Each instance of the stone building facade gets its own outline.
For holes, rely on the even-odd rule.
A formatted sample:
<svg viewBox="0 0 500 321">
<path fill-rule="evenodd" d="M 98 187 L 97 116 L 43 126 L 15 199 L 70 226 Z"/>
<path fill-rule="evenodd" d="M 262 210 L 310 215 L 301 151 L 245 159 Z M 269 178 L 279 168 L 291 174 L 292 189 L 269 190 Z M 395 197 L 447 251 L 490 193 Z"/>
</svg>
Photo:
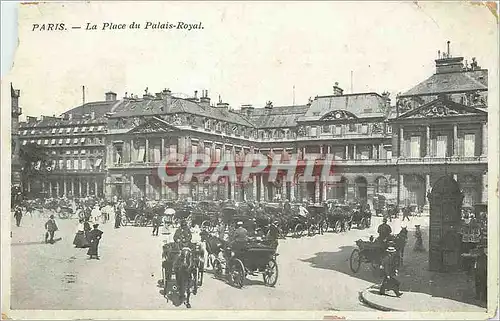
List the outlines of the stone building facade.
<svg viewBox="0 0 500 321">
<path fill-rule="evenodd" d="M 205 90 L 198 96 L 197 92 L 190 98 L 179 98 L 167 89 L 153 95 L 146 90 L 142 97 L 126 96 L 119 100 L 114 93 L 108 93 L 106 101 L 86 104 L 65 113 L 60 117 L 27 122 L 21 125 L 20 132 L 22 141 L 35 141 L 44 146 L 54 155 L 54 177 L 42 187 L 54 196 L 70 192 L 75 195 L 102 194 L 109 198 L 115 195 L 124 198 L 146 196 L 151 199 L 190 198 L 194 200 L 223 199 L 270 201 L 280 199 L 321 201 L 334 198 L 344 200 L 363 199 L 371 202 L 375 194 L 381 193 L 398 201 L 423 207 L 427 205 L 426 195 L 433 183 L 442 175 L 454 175 L 466 195 L 465 202 L 472 204 L 486 200 L 487 151 L 486 140 L 487 116 L 487 70 L 481 69 L 475 60 L 468 66 L 461 57 L 452 57 L 448 54 L 436 59 L 436 73 L 398 97 L 393 107 L 388 93 L 345 93 L 336 83 L 331 94 L 317 96 L 304 105 L 292 106 L 275 106 L 269 101 L 260 108 L 245 104 L 235 111 L 220 99 L 214 105 Z M 207 175 L 195 175 L 190 183 L 164 184 L 158 177 L 158 169 L 163 159 L 203 152 L 216 162 L 231 157 L 238 161 L 250 153 L 260 153 L 270 158 L 298 155 L 299 160 L 322 159 L 328 154 L 333 156 L 338 182 L 326 184 L 319 182 L 301 183 L 298 176 L 292 183 L 279 178 L 271 182 L 267 173 L 253 175 L 243 184 L 233 186 L 227 177 L 213 183 Z M 179 159 L 171 169 L 182 172 L 186 164 L 185 159 Z"/>
</svg>

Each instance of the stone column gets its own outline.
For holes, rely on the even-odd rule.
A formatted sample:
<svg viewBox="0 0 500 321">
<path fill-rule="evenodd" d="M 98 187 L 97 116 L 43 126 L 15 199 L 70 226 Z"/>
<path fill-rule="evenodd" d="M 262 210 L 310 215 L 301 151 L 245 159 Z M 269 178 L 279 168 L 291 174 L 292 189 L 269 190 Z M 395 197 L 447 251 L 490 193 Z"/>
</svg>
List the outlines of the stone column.
<svg viewBox="0 0 500 321">
<path fill-rule="evenodd" d="M 165 141 L 163 137 L 161 139 L 160 156 L 161 161 L 162 160 L 166 159 L 165 146 Z"/>
<path fill-rule="evenodd" d="M 377 150 L 377 149 L 376 145 L 372 145 L 372 153 L 371 158 L 374 159 L 378 159 Z"/>
<path fill-rule="evenodd" d="M 145 161 L 147 164 L 150 160 L 149 159 L 149 140 L 147 137 L 145 140 Z"/>
<path fill-rule="evenodd" d="M 75 194 L 75 188 L 74 179 L 69 180 L 71 181 L 71 191 L 73 197 Z"/>
<path fill-rule="evenodd" d="M 456 123 L 454 124 L 453 125 L 453 156 L 458 156 L 458 128 Z"/>
<path fill-rule="evenodd" d="M 86 195 L 89 196 L 90 196 L 90 183 L 88 179 L 86 182 Z"/>
<path fill-rule="evenodd" d="M 322 187 L 322 197 L 321 201 L 323 201 L 327 200 L 327 183 L 328 182 L 324 181 L 321 183 Z"/>
<path fill-rule="evenodd" d="M 42 181 L 41 183 L 42 187 L 42 193 L 43 193 L 47 192 L 45 190 L 45 182 Z"/>
<path fill-rule="evenodd" d="M 331 146 L 329 145 L 327 145 L 327 154 L 331 154 Z"/>
<path fill-rule="evenodd" d="M 298 178 L 294 177 L 290 184 L 290 201 L 293 201 L 295 198 L 295 191 L 297 184 L 296 179 Z"/>
<path fill-rule="evenodd" d="M 56 196 L 59 197 L 60 197 L 60 183 L 59 179 L 56 183 Z"/>
<path fill-rule="evenodd" d="M 135 161 L 136 160 L 134 156 L 135 152 L 134 144 L 134 140 L 132 139 L 130 139 L 130 161 L 131 163 Z"/>
<path fill-rule="evenodd" d="M 52 181 L 49 181 L 49 197 L 52 197 L 52 192 L 53 188 Z"/>
<path fill-rule="evenodd" d="M 235 191 L 237 187 L 238 188 L 236 183 L 234 183 L 235 180 L 233 176 L 232 180 L 233 178 L 231 185 L 231 193 L 230 198 L 231 200 L 235 200 L 235 193 L 236 195 Z"/>
<path fill-rule="evenodd" d="M 404 206 L 404 201 L 403 201 L 406 197 L 405 193 L 403 192 L 405 191 L 404 184 L 404 175 L 400 174 L 399 177 L 398 188 L 399 192 L 398 203 L 400 206 Z"/>
<path fill-rule="evenodd" d="M 426 128 L 426 157 L 430 157 L 431 152 L 430 143 L 431 136 L 430 135 L 430 125 L 427 125 Z"/>
<path fill-rule="evenodd" d="M 94 182 L 94 186 L 95 190 L 94 193 L 96 197 L 98 194 L 98 183 L 96 179 Z"/>
<path fill-rule="evenodd" d="M 257 196 L 258 191 L 257 187 L 258 181 L 258 175 L 254 175 L 252 181 L 253 200 L 257 200 L 258 194 Z"/>
<path fill-rule="evenodd" d="M 399 156 L 401 157 L 405 157 L 405 149 L 404 132 L 403 127 L 400 127 L 400 132 L 399 139 L 400 137 L 399 152 Z"/>
<path fill-rule="evenodd" d="M 487 123 L 485 122 L 483 123 L 482 124 L 482 149 L 481 156 L 486 156 L 487 154 Z"/>
<path fill-rule="evenodd" d="M 353 159 L 356 160 L 357 158 L 356 144 L 354 144 L 353 147 Z"/>
<path fill-rule="evenodd" d="M 262 176 L 263 175 L 260 174 L 256 175 L 257 185 L 258 199 L 259 201 L 263 201 L 263 191 L 262 180 Z"/>
<path fill-rule="evenodd" d="M 287 182 L 284 177 L 284 179 L 282 181 L 281 195 L 281 199 L 284 200 L 287 198 Z"/>
<path fill-rule="evenodd" d="M 134 181 L 134 176 L 132 173 L 130 176 L 130 196 L 132 197 L 134 193 L 135 190 L 134 185 L 135 184 Z"/>
<path fill-rule="evenodd" d="M 28 192 L 31 192 L 31 182 L 28 181 L 27 184 L 27 188 Z"/>
<path fill-rule="evenodd" d="M 383 152 L 383 146 L 382 142 L 379 146 L 378 151 L 378 159 L 383 159 L 387 157 L 384 157 Z"/>
<path fill-rule="evenodd" d="M 349 144 L 346 144 L 345 149 L 345 155 L 344 159 L 347 160 L 349 160 Z"/>
<path fill-rule="evenodd" d="M 458 182 L 458 174 L 453 174 L 453 179 Z"/>
<path fill-rule="evenodd" d="M 426 184 L 425 197 L 424 206 L 427 211 L 429 207 L 428 197 L 427 199 L 427 193 L 431 190 L 430 175 L 431 174 L 426 174 L 425 178 Z"/>
<path fill-rule="evenodd" d="M 320 197 L 320 184 L 319 180 L 316 180 L 315 183 L 315 203 L 317 203 L 321 202 Z"/>
<path fill-rule="evenodd" d="M 149 178 L 149 174 L 145 175 L 145 195 L 148 199 L 149 198 L 150 190 Z"/>
<path fill-rule="evenodd" d="M 79 195 L 81 198 L 82 194 L 82 189 L 83 191 L 82 182 L 80 178 L 78 181 L 78 189 Z"/>
<path fill-rule="evenodd" d="M 63 180 L 63 191 L 65 196 L 67 197 L 67 181 L 65 180 Z"/>
<path fill-rule="evenodd" d="M 487 203 L 488 199 L 488 176 L 486 171 L 482 176 L 482 181 L 481 198 L 481 202 L 483 203 Z"/>
</svg>

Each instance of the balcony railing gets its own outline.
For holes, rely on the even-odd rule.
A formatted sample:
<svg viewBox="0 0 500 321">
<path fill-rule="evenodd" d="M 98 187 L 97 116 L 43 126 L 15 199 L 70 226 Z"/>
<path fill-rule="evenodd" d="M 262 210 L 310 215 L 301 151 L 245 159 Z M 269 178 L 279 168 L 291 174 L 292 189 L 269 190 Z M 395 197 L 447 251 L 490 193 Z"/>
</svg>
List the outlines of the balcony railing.
<svg viewBox="0 0 500 321">
<path fill-rule="evenodd" d="M 432 157 L 410 158 L 401 157 L 398 159 L 398 163 L 404 163 L 406 164 L 411 163 L 420 164 L 424 163 L 426 164 L 430 163 L 443 164 L 449 164 L 472 163 L 487 163 L 487 156 L 453 156 L 451 157 Z"/>
</svg>

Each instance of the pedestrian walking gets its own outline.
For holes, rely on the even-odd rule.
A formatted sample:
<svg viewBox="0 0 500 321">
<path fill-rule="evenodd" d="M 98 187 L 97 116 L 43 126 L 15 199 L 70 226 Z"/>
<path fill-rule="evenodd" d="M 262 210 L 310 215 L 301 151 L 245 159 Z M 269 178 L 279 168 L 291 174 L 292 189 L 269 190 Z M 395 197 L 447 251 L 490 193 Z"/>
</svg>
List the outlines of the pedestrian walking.
<svg viewBox="0 0 500 321">
<path fill-rule="evenodd" d="M 155 214 L 152 219 L 153 230 L 152 233 L 153 236 L 158 236 L 159 228 L 161 222 L 160 218 L 158 214 Z"/>
<path fill-rule="evenodd" d="M 85 228 L 84 219 L 79 219 L 79 223 L 77 229 L 73 243 L 74 244 L 76 248 L 84 248 L 88 247 L 88 243 L 87 239 L 85 235 Z"/>
<path fill-rule="evenodd" d="M 58 227 L 55 221 L 54 216 L 55 215 L 50 215 L 50 216 L 49 220 L 45 223 L 45 227 L 46 231 L 45 236 L 45 243 L 49 243 L 53 244 L 54 242 L 54 237 L 55 233 L 58 229 Z"/>
<path fill-rule="evenodd" d="M 404 219 L 406 218 L 409 222 L 410 220 L 410 218 L 409 218 L 411 211 L 410 212 L 410 208 L 409 206 L 405 206 L 407 207 L 403 208 L 403 214 L 402 221 L 406 220 Z"/>
<path fill-rule="evenodd" d="M 88 250 L 87 255 L 89 255 L 89 259 L 95 259 L 99 260 L 98 249 L 99 243 L 102 237 L 103 232 L 102 231 L 98 229 L 99 224 L 94 224 L 93 226 L 93 230 L 89 232 L 90 245 Z"/>
<path fill-rule="evenodd" d="M 413 250 L 416 252 L 425 252 L 425 249 L 423 245 L 423 241 L 422 232 L 420 228 L 420 225 L 415 225 L 416 230 L 415 231 L 415 235 L 416 241 Z"/>
<path fill-rule="evenodd" d="M 14 210 L 14 215 L 16 222 L 16 226 L 19 227 L 20 227 L 21 221 L 23 215 L 21 207 L 18 205 L 17 204 Z"/>
<path fill-rule="evenodd" d="M 382 283 L 380 287 L 380 294 L 384 296 L 386 291 L 394 291 L 394 292 L 398 298 L 403 294 L 399 291 L 400 283 L 396 278 L 398 274 L 397 266 L 396 262 L 397 256 L 396 254 L 395 256 L 396 250 L 393 246 L 389 246 L 386 250 L 387 254 L 382 260 L 380 267 L 383 273 L 383 279 Z"/>
</svg>

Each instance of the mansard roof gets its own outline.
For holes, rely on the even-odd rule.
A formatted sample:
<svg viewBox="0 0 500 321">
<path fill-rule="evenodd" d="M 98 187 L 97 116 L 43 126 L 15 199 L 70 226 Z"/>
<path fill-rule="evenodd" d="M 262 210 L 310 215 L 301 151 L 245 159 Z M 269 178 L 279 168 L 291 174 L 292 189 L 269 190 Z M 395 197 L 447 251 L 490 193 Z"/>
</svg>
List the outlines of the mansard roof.
<svg viewBox="0 0 500 321">
<path fill-rule="evenodd" d="M 386 102 L 383 97 L 376 93 L 358 93 L 356 94 L 352 94 L 333 96 L 319 96 L 314 99 L 305 115 L 297 119 L 300 121 L 314 121 L 321 120 L 324 116 L 333 111 L 342 110 L 346 111 L 360 118 L 383 117 L 385 116 L 383 108 Z"/>
<path fill-rule="evenodd" d="M 432 101 L 400 115 L 393 120 L 419 119 L 426 118 L 441 118 L 461 116 L 472 116 L 476 115 L 481 116 L 486 116 L 487 112 L 481 109 L 476 108 L 468 106 L 440 97 Z"/>
<path fill-rule="evenodd" d="M 155 115 L 159 115 L 181 113 L 185 113 L 217 119 L 246 126 L 253 127 L 253 124 L 248 121 L 243 115 L 223 108 L 219 108 L 211 106 L 203 106 L 190 100 L 172 97 L 171 102 L 167 104 L 167 100 L 161 99 L 125 99 L 111 111 L 113 111 L 111 118 Z"/>
<path fill-rule="evenodd" d="M 461 92 L 479 90 L 488 90 L 488 70 L 476 70 L 474 71 L 465 71 L 442 73 L 437 73 L 417 85 L 400 96 L 403 97 L 421 95 L 430 95 L 442 93 L 446 93 Z"/>
<path fill-rule="evenodd" d="M 248 116 L 250 121 L 253 123 L 256 128 L 287 128 L 296 126 L 298 118 L 306 113 L 309 107 L 310 106 L 304 105 L 300 105 L 296 106 L 286 106 L 267 108 L 255 108 L 250 116 Z"/>
</svg>

